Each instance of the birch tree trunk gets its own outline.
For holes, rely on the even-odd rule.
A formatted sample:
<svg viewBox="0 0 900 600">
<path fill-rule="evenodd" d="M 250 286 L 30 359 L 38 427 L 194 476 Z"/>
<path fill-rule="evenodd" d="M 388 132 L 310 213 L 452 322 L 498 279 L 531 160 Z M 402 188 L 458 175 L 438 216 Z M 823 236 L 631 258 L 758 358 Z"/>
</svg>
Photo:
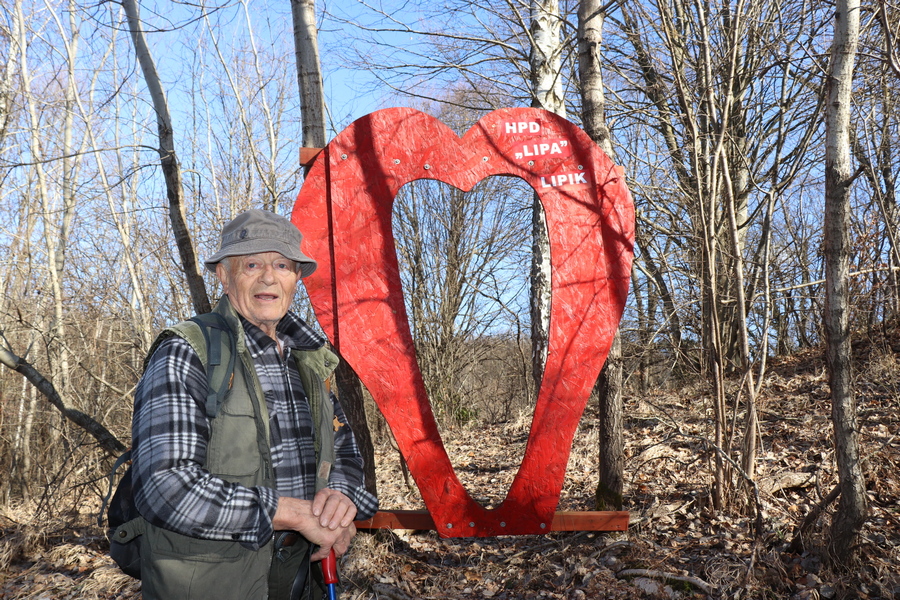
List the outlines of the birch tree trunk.
<svg viewBox="0 0 900 600">
<path fill-rule="evenodd" d="M 826 360 L 832 397 L 832 414 L 840 492 L 840 501 L 832 523 L 830 543 L 833 555 L 838 562 L 847 565 L 853 558 L 857 540 L 867 512 L 864 479 L 860 462 L 858 440 L 857 407 L 851 380 L 851 344 L 849 326 L 849 258 L 850 188 L 853 178 L 850 161 L 850 109 L 855 58 L 858 44 L 860 0 L 838 0 L 836 4 L 834 37 L 827 83 L 824 248 L 826 287 L 824 323 L 826 339 Z"/>
<path fill-rule="evenodd" d="M 325 106 L 315 18 L 315 0 L 291 0 L 298 83 L 301 100 L 302 126 L 302 147 L 322 148 L 326 145 Z M 374 447 L 368 425 L 362 385 L 357 375 L 347 362 L 341 359 L 335 373 L 342 406 L 354 433 L 364 461 L 365 486 L 369 492 L 377 495 L 377 482 L 374 464 Z M 334 339 L 333 343 L 337 347 L 341 340 Z"/>
<path fill-rule="evenodd" d="M 608 356 L 595 387 L 598 394 L 599 410 L 599 480 L 595 495 L 597 510 L 610 508 L 620 510 L 623 505 L 624 473 L 623 409 L 622 400 L 622 358 L 621 341 L 617 332 Z M 614 155 L 609 129 L 605 119 L 605 103 L 601 65 L 602 31 L 605 18 L 599 0 L 582 0 L 579 7 L 578 20 L 578 69 L 582 100 L 582 121 L 586 132 L 611 159 Z"/>
<path fill-rule="evenodd" d="M 326 142 L 326 130 L 324 96 L 319 51 L 318 47 L 314 0 L 291 0 L 296 63 L 302 115 L 302 143 L 304 147 L 324 148 Z"/>
<path fill-rule="evenodd" d="M 65 264 L 64 254 L 65 250 L 64 237 L 66 231 L 55 218 L 62 213 L 62 224 L 71 219 L 72 206 L 61 205 L 55 198 L 52 184 L 53 174 L 44 147 L 51 145 L 43 138 L 45 134 L 42 119 L 43 107 L 39 105 L 38 96 L 33 93 L 29 54 L 29 46 L 26 34 L 26 20 L 21 1 L 15 4 L 16 36 L 21 74 L 21 83 L 28 122 L 28 150 L 34 163 L 32 176 L 34 180 L 32 192 L 38 203 L 46 255 L 46 269 L 52 305 L 52 316 L 48 324 L 43 316 L 36 315 L 35 321 L 46 346 L 46 357 L 51 369 L 50 378 L 65 385 L 68 380 L 68 354 L 63 342 L 66 338 L 64 285 L 62 280 Z M 72 121 L 67 114 L 63 119 L 61 141 L 64 153 L 68 154 L 70 149 Z M 55 442 L 63 429 L 59 427 L 52 427 L 51 437 Z M 69 70 L 73 69 L 72 45 L 68 44 Z M 74 84 L 70 81 L 66 89 L 64 102 L 68 101 Z M 33 413 L 29 413 L 29 424 L 24 435 L 30 436 Z M 64 169 L 71 166 L 70 161 L 62 160 Z M 62 177 L 64 190 L 67 177 L 65 171 Z"/>
<path fill-rule="evenodd" d="M 195 250 L 187 225 L 180 165 L 174 143 L 174 133 L 165 92 L 155 67 L 155 63 L 145 39 L 140 18 L 137 0 L 123 0 L 122 4 L 125 11 L 136 54 L 156 112 L 159 140 L 158 154 L 166 185 L 170 221 L 195 312 L 206 313 L 211 309 L 203 278 L 200 272 Z"/>
<path fill-rule="evenodd" d="M 533 107 L 544 109 L 564 117 L 566 113 L 562 86 L 561 65 L 562 44 L 561 39 L 561 21 L 558 0 L 531 0 L 530 36 L 532 44 L 530 62 Z M 548 347 L 551 298 L 551 271 L 549 238 L 544 210 L 537 195 L 533 198 L 532 219 L 532 254 L 530 304 L 532 352 L 532 373 L 536 389 L 540 388 Z"/>
<path fill-rule="evenodd" d="M 62 162 L 63 169 L 62 182 L 62 208 L 58 228 L 57 250 L 55 254 L 55 263 L 50 266 L 53 281 L 61 283 L 66 272 L 67 263 L 66 258 L 70 232 L 75 212 L 76 183 L 85 143 L 83 137 L 78 148 L 73 141 L 75 106 L 77 95 L 76 65 L 79 37 L 79 29 L 76 19 L 77 11 L 74 2 L 70 0 L 68 6 L 69 26 L 68 37 L 61 26 L 59 30 L 66 49 L 67 79 L 64 100 L 64 114 L 62 130 L 63 155 Z M 60 347 L 58 356 L 59 366 L 59 376 L 53 375 L 55 380 L 60 382 L 60 393 L 66 398 L 70 380 L 68 351 L 64 347 Z M 62 340 L 66 337 L 65 329 L 64 306 L 66 301 L 61 290 L 55 298 L 55 336 Z"/>
</svg>

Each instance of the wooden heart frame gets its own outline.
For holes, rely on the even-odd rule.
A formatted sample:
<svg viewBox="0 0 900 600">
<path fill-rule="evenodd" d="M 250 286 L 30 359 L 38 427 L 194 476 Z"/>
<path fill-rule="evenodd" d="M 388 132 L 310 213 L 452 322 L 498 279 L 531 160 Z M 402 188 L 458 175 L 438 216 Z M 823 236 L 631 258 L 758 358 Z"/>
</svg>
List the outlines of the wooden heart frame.
<svg viewBox="0 0 900 600">
<path fill-rule="evenodd" d="M 294 204 L 292 220 L 304 234 L 304 251 L 318 261 L 318 270 L 304 281 L 319 322 L 338 352 L 355 370 L 386 418 L 440 536 L 453 537 L 544 533 L 549 531 L 560 496 L 573 436 L 618 327 L 628 292 L 634 240 L 634 207 L 622 172 L 579 127 L 550 112 L 528 108 L 503 109 L 489 113 L 461 137 L 435 118 L 410 108 L 380 110 L 357 120 L 333 139 L 315 161 Z M 468 192 L 480 180 L 497 174 L 522 178 L 534 188 L 545 210 L 551 245 L 552 299 L 548 356 L 523 460 L 503 503 L 488 510 L 472 499 L 456 475 L 443 444 L 419 370 L 403 297 L 391 223 L 393 201 L 401 186 L 418 179 L 434 179 Z"/>
</svg>

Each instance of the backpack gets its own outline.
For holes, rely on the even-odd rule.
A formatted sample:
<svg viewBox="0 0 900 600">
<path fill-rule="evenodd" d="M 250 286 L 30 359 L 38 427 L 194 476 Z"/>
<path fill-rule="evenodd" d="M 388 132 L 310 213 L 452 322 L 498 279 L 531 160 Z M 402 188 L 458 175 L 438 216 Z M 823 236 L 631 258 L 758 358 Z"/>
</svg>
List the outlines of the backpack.
<svg viewBox="0 0 900 600">
<path fill-rule="evenodd" d="M 130 463 L 132 452 L 130 448 L 117 459 L 109 475 L 109 485 L 107 493 L 103 500 L 97 525 L 102 526 L 103 513 L 106 512 L 108 527 L 107 534 L 110 544 L 110 555 L 123 572 L 137 579 L 141 579 L 140 535 L 135 535 L 135 528 L 140 532 L 143 524 L 135 503 L 132 486 L 132 471 L 129 464 L 113 494 L 113 479 L 121 464 Z M 217 313 L 207 313 L 189 319 L 200 327 L 207 350 L 206 370 L 209 388 L 205 407 L 207 416 L 211 419 L 216 417 L 229 390 L 232 382 L 237 351 L 235 338 L 223 316 Z M 144 367 L 161 341 L 169 336 L 161 334 L 147 356 Z M 223 366 L 223 355 L 227 352 L 228 362 Z"/>
</svg>

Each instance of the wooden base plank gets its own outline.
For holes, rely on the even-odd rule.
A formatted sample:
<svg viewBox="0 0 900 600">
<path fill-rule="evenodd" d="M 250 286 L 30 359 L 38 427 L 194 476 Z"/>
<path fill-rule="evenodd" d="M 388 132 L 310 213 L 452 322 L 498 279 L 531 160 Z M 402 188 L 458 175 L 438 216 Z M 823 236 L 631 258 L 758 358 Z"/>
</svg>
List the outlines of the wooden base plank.
<svg viewBox="0 0 900 600">
<path fill-rule="evenodd" d="M 629 519 L 629 511 L 565 511 L 556 513 L 550 531 L 623 531 L 627 530 Z M 379 511 L 372 519 L 354 522 L 357 529 L 393 529 L 436 530 L 435 523 L 427 510 L 390 510 L 388 511 Z"/>
<path fill-rule="evenodd" d="M 436 528 L 433 520 L 429 512 L 425 510 L 392 510 L 388 511 L 378 511 L 371 520 L 360 521 L 356 521 L 355 525 L 357 529 L 401 529 L 424 530 L 435 530 Z"/>
<path fill-rule="evenodd" d="M 556 513 L 551 527 L 551 531 L 623 531 L 627 530 L 630 515 L 628 511 L 568 511 Z"/>
</svg>

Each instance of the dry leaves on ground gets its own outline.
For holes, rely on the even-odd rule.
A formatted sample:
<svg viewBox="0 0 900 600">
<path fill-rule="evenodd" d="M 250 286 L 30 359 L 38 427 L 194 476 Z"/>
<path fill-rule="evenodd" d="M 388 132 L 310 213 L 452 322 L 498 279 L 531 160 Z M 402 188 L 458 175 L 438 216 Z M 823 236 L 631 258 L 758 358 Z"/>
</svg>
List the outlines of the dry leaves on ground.
<svg viewBox="0 0 900 600">
<path fill-rule="evenodd" d="M 703 440 L 711 436 L 709 404 L 702 391 L 659 392 L 626 399 L 626 497 L 632 518 L 626 533 L 583 532 L 483 539 L 441 539 L 433 532 L 396 531 L 358 534 L 354 548 L 341 562 L 345 599 L 491 599 L 788 598 L 799 600 L 854 598 L 900 598 L 900 441 L 900 369 L 893 357 L 861 371 L 857 384 L 861 435 L 871 515 L 861 538 L 863 562 L 848 571 L 835 572 L 823 558 L 830 507 L 806 537 L 804 550 L 792 553 L 788 544 L 802 518 L 829 493 L 837 480 L 832 448 L 828 392 L 820 359 L 813 355 L 796 358 L 770 370 L 760 401 L 760 447 L 757 478 L 762 501 L 764 532 L 754 536 L 752 509 L 714 512 L 710 497 L 712 455 Z M 119 573 L 106 556 L 102 531 L 89 525 L 97 507 L 81 507 L 84 512 L 67 525 L 26 526 L 23 514 L 0 515 L 0 599 L 138 599 L 140 584 Z M 486 507 L 501 503 L 524 453 L 530 417 L 525 415 L 517 422 L 443 431 L 448 452 L 463 484 Z M 559 510 L 592 510 L 596 475 L 597 420 L 589 408 L 576 435 Z M 396 450 L 385 440 L 377 449 L 379 495 L 384 509 L 423 508 L 417 489 L 406 484 Z"/>
</svg>

